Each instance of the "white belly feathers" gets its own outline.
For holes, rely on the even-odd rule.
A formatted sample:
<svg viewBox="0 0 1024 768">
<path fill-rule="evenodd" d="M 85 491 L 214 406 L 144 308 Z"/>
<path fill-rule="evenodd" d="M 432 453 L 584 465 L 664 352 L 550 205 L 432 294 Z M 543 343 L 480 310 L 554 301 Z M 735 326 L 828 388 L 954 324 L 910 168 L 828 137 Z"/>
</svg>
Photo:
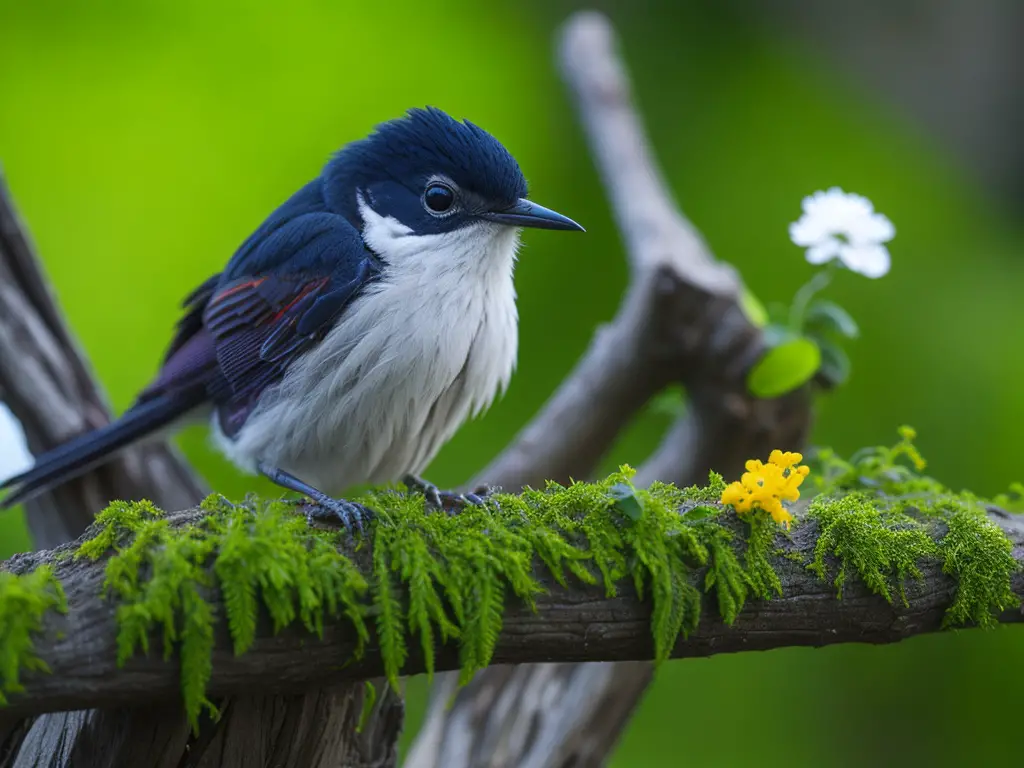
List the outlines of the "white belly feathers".
<svg viewBox="0 0 1024 768">
<path fill-rule="evenodd" d="M 383 218 L 364 206 L 365 240 L 387 263 L 383 276 L 354 301 L 322 343 L 291 366 L 280 384 L 268 390 L 235 439 L 226 438 L 212 419 L 215 438 L 228 457 L 244 471 L 255 472 L 258 460 L 283 469 L 329 494 L 338 495 L 353 484 L 377 484 L 400 479 L 405 472 L 420 473 L 465 420 L 487 408 L 507 386 L 516 364 L 518 336 L 513 271 L 518 235 L 515 229 L 487 224 L 442 235 L 414 236 L 396 220 Z"/>
</svg>

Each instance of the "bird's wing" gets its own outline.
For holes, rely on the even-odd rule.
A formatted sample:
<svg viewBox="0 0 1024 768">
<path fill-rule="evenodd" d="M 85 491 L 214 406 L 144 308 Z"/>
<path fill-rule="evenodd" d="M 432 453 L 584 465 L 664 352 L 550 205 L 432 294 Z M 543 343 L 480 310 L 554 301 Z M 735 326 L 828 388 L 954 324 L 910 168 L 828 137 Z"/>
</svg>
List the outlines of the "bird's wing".
<svg viewBox="0 0 1024 768">
<path fill-rule="evenodd" d="M 211 400 L 217 405 L 222 429 L 229 435 L 241 428 L 265 387 L 279 379 L 291 361 L 325 335 L 351 300 L 377 274 L 379 266 L 373 254 L 366 249 L 357 231 L 344 218 L 324 213 L 307 213 L 283 222 L 263 237 L 250 239 L 221 274 L 209 278 L 184 301 L 184 312 L 158 375 L 121 418 L 37 457 L 33 469 L 0 483 L 9 492 L 0 502 L 0 509 L 21 502 L 86 471 L 128 445 L 167 426 Z"/>
<path fill-rule="evenodd" d="M 221 274 L 219 273 L 210 277 L 188 295 L 182 302 L 183 315 L 176 325 L 175 333 L 170 344 L 165 352 L 163 362 L 165 363 L 191 338 L 202 329 L 203 322 L 202 317 L 204 308 L 215 292 L 221 279 Z"/>
<path fill-rule="evenodd" d="M 265 388 L 279 380 L 291 362 L 323 338 L 349 303 L 378 272 L 378 264 L 355 229 L 345 219 L 325 212 L 302 215 L 278 228 L 232 263 L 202 304 L 201 325 L 187 338 L 176 341 L 161 371 L 143 397 L 181 387 L 202 378 L 219 412 L 223 431 L 230 436 L 240 429 Z"/>
</svg>

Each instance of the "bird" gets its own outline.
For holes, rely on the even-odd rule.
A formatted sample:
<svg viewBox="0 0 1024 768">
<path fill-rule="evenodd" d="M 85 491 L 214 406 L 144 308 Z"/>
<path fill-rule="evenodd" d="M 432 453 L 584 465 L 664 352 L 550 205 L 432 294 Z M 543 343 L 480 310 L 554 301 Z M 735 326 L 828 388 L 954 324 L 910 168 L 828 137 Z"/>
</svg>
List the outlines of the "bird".
<svg viewBox="0 0 1024 768">
<path fill-rule="evenodd" d="M 584 231 L 576 221 L 528 199 L 528 185 L 518 162 L 498 139 L 473 123 L 427 105 L 380 124 L 329 157 L 319 173 L 272 212 L 239 246 L 222 270 L 202 282 L 186 299 L 157 373 L 122 416 L 38 456 L 31 468 L 1 483 L 0 509 L 18 504 L 84 473 L 137 442 L 160 438 L 196 421 L 209 423 L 214 445 L 244 474 L 265 477 L 284 490 L 299 494 L 310 516 L 360 530 L 373 512 L 340 496 L 348 487 L 402 482 L 425 495 L 429 506 L 483 502 L 487 489 L 467 495 L 441 490 L 421 476 L 431 460 L 467 419 L 481 415 L 507 388 L 515 368 L 518 348 L 518 315 L 514 271 L 523 228 Z"/>
</svg>

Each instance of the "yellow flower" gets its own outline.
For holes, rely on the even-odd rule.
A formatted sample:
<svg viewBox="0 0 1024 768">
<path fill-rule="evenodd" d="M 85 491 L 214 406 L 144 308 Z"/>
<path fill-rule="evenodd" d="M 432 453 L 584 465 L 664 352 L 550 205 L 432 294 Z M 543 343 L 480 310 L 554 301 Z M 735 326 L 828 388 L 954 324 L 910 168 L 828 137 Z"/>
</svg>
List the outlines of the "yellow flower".
<svg viewBox="0 0 1024 768">
<path fill-rule="evenodd" d="M 777 523 L 784 525 L 788 528 L 793 516 L 783 505 L 783 501 L 796 502 L 799 498 L 799 487 L 809 472 L 809 467 L 798 464 L 804 459 L 800 453 L 772 450 L 767 465 L 754 458 L 746 462 L 745 470 L 739 481 L 729 484 L 722 493 L 721 503 L 731 505 L 740 514 L 746 514 L 757 508 L 767 511 Z"/>
</svg>

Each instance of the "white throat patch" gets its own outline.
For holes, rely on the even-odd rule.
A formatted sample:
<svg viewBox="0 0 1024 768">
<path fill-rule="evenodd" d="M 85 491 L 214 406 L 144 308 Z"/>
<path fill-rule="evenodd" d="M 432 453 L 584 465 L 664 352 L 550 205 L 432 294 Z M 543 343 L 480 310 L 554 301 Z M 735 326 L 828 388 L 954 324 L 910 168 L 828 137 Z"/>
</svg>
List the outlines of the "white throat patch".
<svg viewBox="0 0 1024 768">
<path fill-rule="evenodd" d="M 511 273 L 519 243 L 519 229 L 485 221 L 480 221 L 454 231 L 436 234 L 417 235 L 407 226 L 393 217 L 382 215 L 376 211 L 359 194 L 358 198 L 359 212 L 364 224 L 363 237 L 366 244 L 386 262 L 395 277 L 406 270 L 421 275 L 443 276 L 446 283 L 457 283 L 466 278 L 482 278 L 488 282 L 502 273 Z M 452 284 L 435 286 L 439 288 L 455 288 Z"/>
</svg>

